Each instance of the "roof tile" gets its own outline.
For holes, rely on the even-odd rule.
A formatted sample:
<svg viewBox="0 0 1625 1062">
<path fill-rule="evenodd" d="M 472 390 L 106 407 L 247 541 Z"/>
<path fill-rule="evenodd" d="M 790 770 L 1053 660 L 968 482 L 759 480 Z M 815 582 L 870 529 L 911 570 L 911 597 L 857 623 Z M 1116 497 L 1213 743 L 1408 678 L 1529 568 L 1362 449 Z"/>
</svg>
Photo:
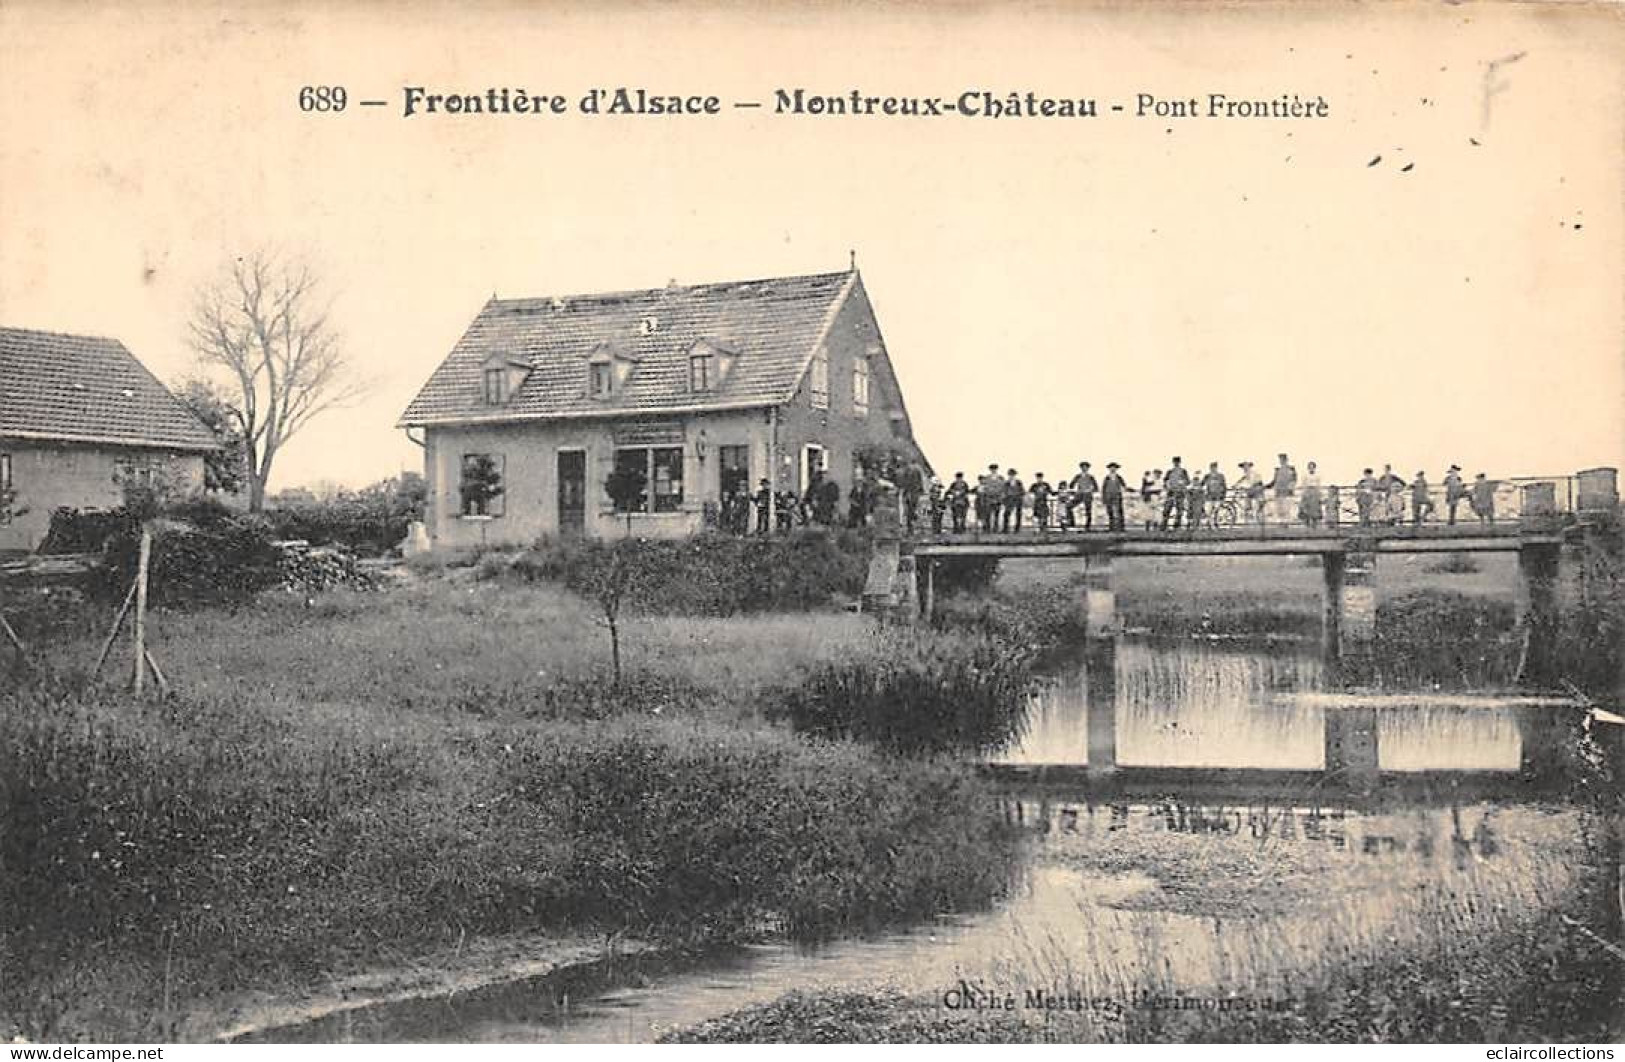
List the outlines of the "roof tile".
<svg viewBox="0 0 1625 1062">
<path fill-rule="evenodd" d="M 193 450 L 212 449 L 217 445 L 210 431 L 116 339 L 0 327 L 0 437 L 8 436 Z"/>
<path fill-rule="evenodd" d="M 857 274 L 849 272 L 562 297 L 491 300 L 402 415 L 403 426 L 471 420 L 583 415 L 778 404 L 790 399 L 815 345 Z M 499 410 L 482 404 L 480 364 L 493 355 L 515 356 L 532 366 L 528 378 Z M 688 389 L 687 353 L 700 338 L 737 355 L 730 372 L 709 391 L 697 395 Z M 607 400 L 587 394 L 587 358 L 605 342 L 634 364 L 625 385 Z"/>
</svg>

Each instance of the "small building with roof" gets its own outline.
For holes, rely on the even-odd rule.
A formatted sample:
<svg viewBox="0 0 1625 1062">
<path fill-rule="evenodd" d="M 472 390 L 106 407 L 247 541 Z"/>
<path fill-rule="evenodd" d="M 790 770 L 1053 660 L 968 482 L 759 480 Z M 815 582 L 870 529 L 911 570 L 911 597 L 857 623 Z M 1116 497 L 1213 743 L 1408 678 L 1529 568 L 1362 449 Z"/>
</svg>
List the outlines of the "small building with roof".
<svg viewBox="0 0 1625 1062">
<path fill-rule="evenodd" d="M 715 522 L 723 498 L 770 480 L 775 490 L 804 493 L 816 469 L 834 479 L 846 497 L 860 452 L 878 446 L 921 461 L 898 381 L 856 266 L 845 272 L 586 295 L 490 300 L 399 419 L 424 449 L 429 501 L 424 523 L 433 548 L 536 541 L 540 537 L 636 535 L 668 538 L 692 534 Z M 642 496 L 618 505 L 606 488 L 616 468 L 635 469 L 646 483 Z M 470 486 L 471 477 L 490 482 L 494 476 L 501 493 Z"/>
<path fill-rule="evenodd" d="M 34 550 L 44 538 L 55 508 L 108 509 L 123 503 L 123 483 L 161 477 L 179 489 L 202 489 L 204 455 L 217 447 L 212 433 L 117 339 L 0 327 L 0 486 L 13 492 L 15 516 L 0 526 L 0 550 Z"/>
</svg>

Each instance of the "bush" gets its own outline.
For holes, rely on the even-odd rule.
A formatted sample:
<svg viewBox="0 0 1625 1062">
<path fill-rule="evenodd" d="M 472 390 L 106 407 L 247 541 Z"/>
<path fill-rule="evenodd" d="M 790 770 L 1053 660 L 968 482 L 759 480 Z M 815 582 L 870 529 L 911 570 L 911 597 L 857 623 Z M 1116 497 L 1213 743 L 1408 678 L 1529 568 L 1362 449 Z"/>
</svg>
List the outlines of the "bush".
<svg viewBox="0 0 1625 1062">
<path fill-rule="evenodd" d="M 1440 559 L 1423 564 L 1422 572 L 1432 574 L 1472 574 L 1481 571 L 1481 565 L 1472 555 L 1464 552 L 1452 552 L 1446 554 Z"/>
<path fill-rule="evenodd" d="M 37 551 L 43 554 L 99 553 L 130 524 L 130 516 L 123 509 L 85 511 L 61 506 L 53 511 L 48 531 Z"/>
<path fill-rule="evenodd" d="M 776 714 L 785 717 L 798 732 L 828 739 L 857 739 L 903 755 L 988 750 L 1004 746 L 1019 727 L 1038 647 L 988 633 L 920 633 L 896 629 L 878 637 L 872 654 L 856 660 L 830 661 L 813 668 L 797 685 L 785 691 Z"/>
<path fill-rule="evenodd" d="M 266 509 L 264 515 L 270 522 L 273 534 L 277 539 L 306 541 L 314 545 L 338 545 L 364 556 L 382 556 L 390 553 L 402 542 L 412 521 L 421 518 L 425 490 L 421 476 L 408 474 L 398 479 L 385 480 L 359 491 L 341 493 L 330 500 L 317 500 L 307 495 Z"/>
<path fill-rule="evenodd" d="M 1466 688 L 1506 684 L 1515 681 L 1519 654 L 1512 603 L 1505 600 L 1431 589 L 1410 592 L 1379 603 L 1369 675 L 1351 674 L 1347 677 L 1393 686 L 1414 687 L 1441 684 Z"/>
<path fill-rule="evenodd" d="M 159 606 L 193 607 L 210 604 L 239 604 L 282 581 L 283 554 L 273 545 L 269 526 L 260 518 L 208 506 L 176 511 L 193 519 L 195 523 L 167 517 L 154 521 L 152 550 L 149 568 L 149 602 Z M 122 598 L 135 578 L 138 565 L 140 530 L 127 520 L 108 544 L 102 569 L 91 581 L 92 594 L 113 602 Z"/>
<path fill-rule="evenodd" d="M 546 542 L 513 558 L 487 555 L 476 570 L 484 578 L 507 576 L 558 582 L 579 593 L 590 594 L 592 581 L 607 552 L 617 548 L 632 567 L 630 583 L 638 589 L 627 601 L 629 608 L 648 613 L 721 616 L 772 610 L 801 610 L 826 606 L 838 597 L 854 598 L 861 593 L 866 576 L 870 549 L 868 536 L 856 532 L 807 527 L 784 537 L 742 537 L 707 535 L 681 540 L 638 540 Z"/>
</svg>

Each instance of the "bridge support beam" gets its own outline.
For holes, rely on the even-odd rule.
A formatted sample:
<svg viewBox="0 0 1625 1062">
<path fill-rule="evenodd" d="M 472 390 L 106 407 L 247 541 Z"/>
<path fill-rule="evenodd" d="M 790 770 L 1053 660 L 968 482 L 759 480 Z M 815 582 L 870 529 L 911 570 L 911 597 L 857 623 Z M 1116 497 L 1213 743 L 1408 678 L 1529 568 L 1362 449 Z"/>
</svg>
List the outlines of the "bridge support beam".
<svg viewBox="0 0 1625 1062">
<path fill-rule="evenodd" d="M 919 615 L 918 579 L 915 557 L 910 547 L 905 546 L 900 553 L 892 608 L 893 618 L 899 622 L 912 624 Z"/>
<path fill-rule="evenodd" d="M 1113 558 L 1109 553 L 1091 553 L 1085 555 L 1084 587 L 1085 591 L 1085 624 L 1086 636 L 1090 639 L 1109 639 L 1119 631 L 1115 594 L 1112 578 Z"/>
<path fill-rule="evenodd" d="M 1327 708 L 1324 719 L 1324 756 L 1326 772 L 1336 775 L 1331 781 L 1359 785 L 1375 783 L 1379 769 L 1379 747 L 1376 708 Z"/>
<path fill-rule="evenodd" d="M 1554 679 L 1554 672 L 1557 626 L 1557 601 L 1556 596 L 1561 548 L 1559 544 L 1525 542 L 1518 550 L 1519 579 L 1517 584 L 1516 609 L 1518 623 L 1523 633 L 1524 645 L 1518 679 L 1522 684 L 1549 685 Z"/>
<path fill-rule="evenodd" d="M 927 558 L 917 566 L 924 569 L 916 574 L 923 584 L 920 594 L 920 616 L 928 625 L 934 617 L 935 593 L 935 574 L 937 563 L 934 558 Z"/>
<path fill-rule="evenodd" d="M 1085 719 L 1087 746 L 1087 773 L 1094 775 L 1114 773 L 1117 768 L 1117 745 L 1116 640 L 1110 637 L 1090 640 L 1085 650 L 1084 665 Z"/>
<path fill-rule="evenodd" d="M 1340 654 L 1341 612 L 1345 582 L 1346 560 L 1344 553 L 1327 553 L 1321 555 L 1324 582 L 1322 604 L 1322 645 L 1324 659 L 1334 662 Z"/>
<path fill-rule="evenodd" d="M 1325 655 L 1328 660 L 1355 659 L 1368 655 L 1375 637 L 1376 613 L 1374 578 L 1375 555 L 1367 553 L 1327 553 L 1322 555 L 1324 581 L 1322 630 Z"/>
</svg>

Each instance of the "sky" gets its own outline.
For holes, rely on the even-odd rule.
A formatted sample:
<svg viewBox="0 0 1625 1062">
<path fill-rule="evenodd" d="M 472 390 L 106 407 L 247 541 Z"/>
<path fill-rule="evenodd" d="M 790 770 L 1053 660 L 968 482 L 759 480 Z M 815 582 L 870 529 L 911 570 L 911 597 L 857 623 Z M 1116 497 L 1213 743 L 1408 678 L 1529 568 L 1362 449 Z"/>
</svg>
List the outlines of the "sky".
<svg viewBox="0 0 1625 1062">
<path fill-rule="evenodd" d="M 118 337 L 165 381 L 193 370 L 185 323 L 192 295 L 234 256 L 261 247 L 308 260 L 322 275 L 351 364 L 373 384 L 367 398 L 318 419 L 284 449 L 272 486 L 366 483 L 421 464 L 394 423 L 489 296 L 540 296 L 841 270 L 854 250 L 922 445 L 940 472 L 1000 462 L 1028 473 L 1117 460 L 1134 476 L 1178 453 L 1189 463 L 1317 459 L 1328 482 L 1355 479 L 1364 464 L 1530 476 L 1625 462 L 1625 18 L 1569 5 L 782 5 L 755 11 L 743 5 L 50 4 L 4 0 L 0 23 L 0 324 Z M 718 116 L 401 116 L 402 89 L 453 93 L 505 86 L 576 99 L 595 86 L 720 95 Z M 981 88 L 1098 100 L 1097 119 L 794 117 L 772 113 L 775 88 L 822 94 L 948 95 Z M 1169 100 L 1212 94 L 1326 99 L 1326 120 L 1135 118 L 1139 93 Z M 352 102 L 341 115 L 300 112 L 300 86 L 344 84 Z"/>
</svg>

